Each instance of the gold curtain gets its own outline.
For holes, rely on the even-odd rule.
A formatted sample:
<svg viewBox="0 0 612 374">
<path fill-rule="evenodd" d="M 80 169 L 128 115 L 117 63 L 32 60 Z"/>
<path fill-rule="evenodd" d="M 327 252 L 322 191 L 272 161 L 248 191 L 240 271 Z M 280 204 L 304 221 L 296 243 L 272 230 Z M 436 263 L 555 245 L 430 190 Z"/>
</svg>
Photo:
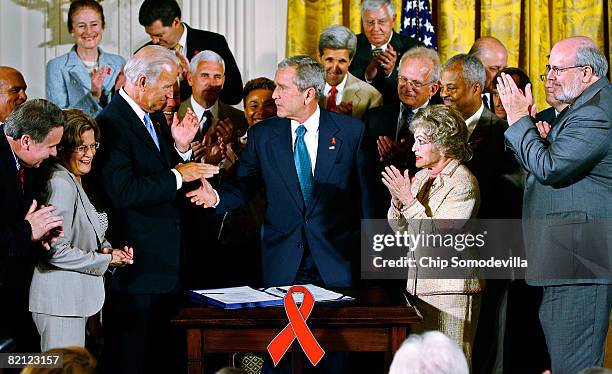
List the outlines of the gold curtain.
<svg viewBox="0 0 612 374">
<path fill-rule="evenodd" d="M 436 30 L 440 56 L 443 62 L 455 54 L 467 52 L 477 36 L 491 35 L 500 39 L 509 49 L 508 65 L 522 67 L 531 78 L 534 88 L 534 93 L 539 108 L 546 107 L 543 91 L 543 84 L 538 77 L 544 70 L 550 49 L 555 42 L 572 35 L 585 35 L 594 39 L 602 50 L 606 51 L 609 61 L 612 38 L 609 28 L 612 23 L 612 2 L 604 0 L 483 0 L 430 0 L 437 24 Z M 287 55 L 304 54 L 316 56 L 318 39 L 319 34 L 328 26 L 334 24 L 343 24 L 351 29 L 357 34 L 361 32 L 360 12 L 361 0 L 288 0 L 287 37 Z M 399 30 L 401 11 L 401 0 L 393 0 L 398 15 L 395 29 Z"/>
</svg>

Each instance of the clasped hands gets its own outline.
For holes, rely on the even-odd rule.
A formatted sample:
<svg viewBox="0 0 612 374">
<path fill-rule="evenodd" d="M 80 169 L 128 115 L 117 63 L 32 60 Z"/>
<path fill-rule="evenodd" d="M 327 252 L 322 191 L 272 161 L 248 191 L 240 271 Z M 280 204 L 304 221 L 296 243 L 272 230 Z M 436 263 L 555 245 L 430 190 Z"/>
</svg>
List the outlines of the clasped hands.
<svg viewBox="0 0 612 374">
<path fill-rule="evenodd" d="M 123 249 L 114 249 L 105 247 L 100 251 L 104 254 L 111 254 L 112 257 L 110 262 L 109 267 L 122 267 L 126 265 L 130 265 L 133 264 L 133 248 L 125 245 Z"/>
<path fill-rule="evenodd" d="M 382 174 L 382 182 L 388 189 L 392 197 L 392 203 L 397 210 L 399 210 L 406 206 L 410 205 L 414 199 L 411 189 L 411 181 L 408 169 L 405 170 L 403 174 L 394 166 L 386 166 Z"/>
<path fill-rule="evenodd" d="M 377 74 L 379 67 L 383 72 L 385 77 L 388 77 L 393 71 L 398 56 L 397 53 L 391 44 L 388 44 L 386 50 L 378 54 L 373 57 L 370 63 L 366 68 L 364 74 L 366 80 L 370 82 L 374 80 Z"/>
<path fill-rule="evenodd" d="M 385 136 L 379 136 L 377 140 L 377 146 L 379 157 L 379 162 L 386 162 L 394 160 L 400 162 L 404 162 L 408 160 L 408 156 L 410 152 L 409 146 L 405 139 L 401 139 L 398 143 L 390 138 L 391 137 Z"/>
</svg>

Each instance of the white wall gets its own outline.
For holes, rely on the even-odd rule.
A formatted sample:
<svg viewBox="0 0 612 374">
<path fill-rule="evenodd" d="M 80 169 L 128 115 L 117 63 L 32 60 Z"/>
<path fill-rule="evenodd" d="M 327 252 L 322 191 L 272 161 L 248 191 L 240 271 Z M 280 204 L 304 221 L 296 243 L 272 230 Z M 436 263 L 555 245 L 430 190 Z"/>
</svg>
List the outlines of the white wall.
<svg viewBox="0 0 612 374">
<path fill-rule="evenodd" d="M 225 36 L 241 71 L 243 82 L 259 76 L 273 77 L 276 64 L 285 56 L 287 0 L 179 0 L 183 14 L 182 19 L 192 27 L 221 33 Z M 73 41 L 67 30 L 66 22 L 69 0 L 0 0 L 0 64 L 14 67 L 22 72 L 28 85 L 27 95 L 31 98 L 44 97 L 45 67 L 47 61 L 68 51 L 73 46 Z M 138 11 L 142 0 L 104 0 L 102 4 L 105 12 L 106 27 L 101 47 L 106 51 L 119 54 L 127 59 L 140 46 L 148 41 L 148 37 L 138 22 Z"/>
</svg>

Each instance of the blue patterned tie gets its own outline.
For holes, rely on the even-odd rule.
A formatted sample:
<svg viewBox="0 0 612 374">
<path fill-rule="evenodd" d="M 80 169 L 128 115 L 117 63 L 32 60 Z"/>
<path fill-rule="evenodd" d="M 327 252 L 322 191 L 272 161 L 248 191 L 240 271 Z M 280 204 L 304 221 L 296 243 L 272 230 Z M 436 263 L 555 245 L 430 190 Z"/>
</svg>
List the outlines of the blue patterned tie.
<svg viewBox="0 0 612 374">
<path fill-rule="evenodd" d="M 296 130 L 296 137 L 294 149 L 294 161 L 300 185 L 305 204 L 307 205 L 312 195 L 313 183 L 313 179 L 311 161 L 304 139 L 304 135 L 307 131 L 304 125 L 300 125 Z"/>
<path fill-rule="evenodd" d="M 144 121 L 145 125 L 153 140 L 156 145 L 158 150 L 160 149 L 159 142 L 158 138 L 152 123 L 150 119 L 149 113 L 145 113 L 144 117 Z"/>
</svg>

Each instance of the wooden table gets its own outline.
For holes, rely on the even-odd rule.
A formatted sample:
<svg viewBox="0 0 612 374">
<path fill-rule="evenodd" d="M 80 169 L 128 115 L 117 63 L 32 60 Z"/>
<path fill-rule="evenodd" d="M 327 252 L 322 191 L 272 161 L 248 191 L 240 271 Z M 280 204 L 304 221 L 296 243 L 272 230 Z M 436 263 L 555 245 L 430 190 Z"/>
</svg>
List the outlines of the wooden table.
<svg viewBox="0 0 612 374">
<path fill-rule="evenodd" d="M 317 303 L 307 321 L 308 325 L 322 347 L 325 351 L 354 352 L 374 351 L 385 352 L 385 370 L 389 367 L 393 355 L 407 336 L 410 324 L 421 322 L 422 318 L 416 309 L 408 305 L 400 291 L 393 292 L 379 288 L 368 288 L 360 290 L 337 290 L 342 293 L 355 297 L 355 301 L 339 303 Z M 209 352 L 267 352 L 267 345 L 288 323 L 284 308 L 278 307 L 226 310 L 214 307 L 200 306 L 190 306 L 182 309 L 173 323 L 187 330 L 187 354 L 188 374 L 204 373 L 205 364 L 204 355 Z M 296 340 L 290 350 L 297 350 L 300 354 L 292 354 L 293 368 L 294 373 L 301 373 L 305 357 Z"/>
</svg>

